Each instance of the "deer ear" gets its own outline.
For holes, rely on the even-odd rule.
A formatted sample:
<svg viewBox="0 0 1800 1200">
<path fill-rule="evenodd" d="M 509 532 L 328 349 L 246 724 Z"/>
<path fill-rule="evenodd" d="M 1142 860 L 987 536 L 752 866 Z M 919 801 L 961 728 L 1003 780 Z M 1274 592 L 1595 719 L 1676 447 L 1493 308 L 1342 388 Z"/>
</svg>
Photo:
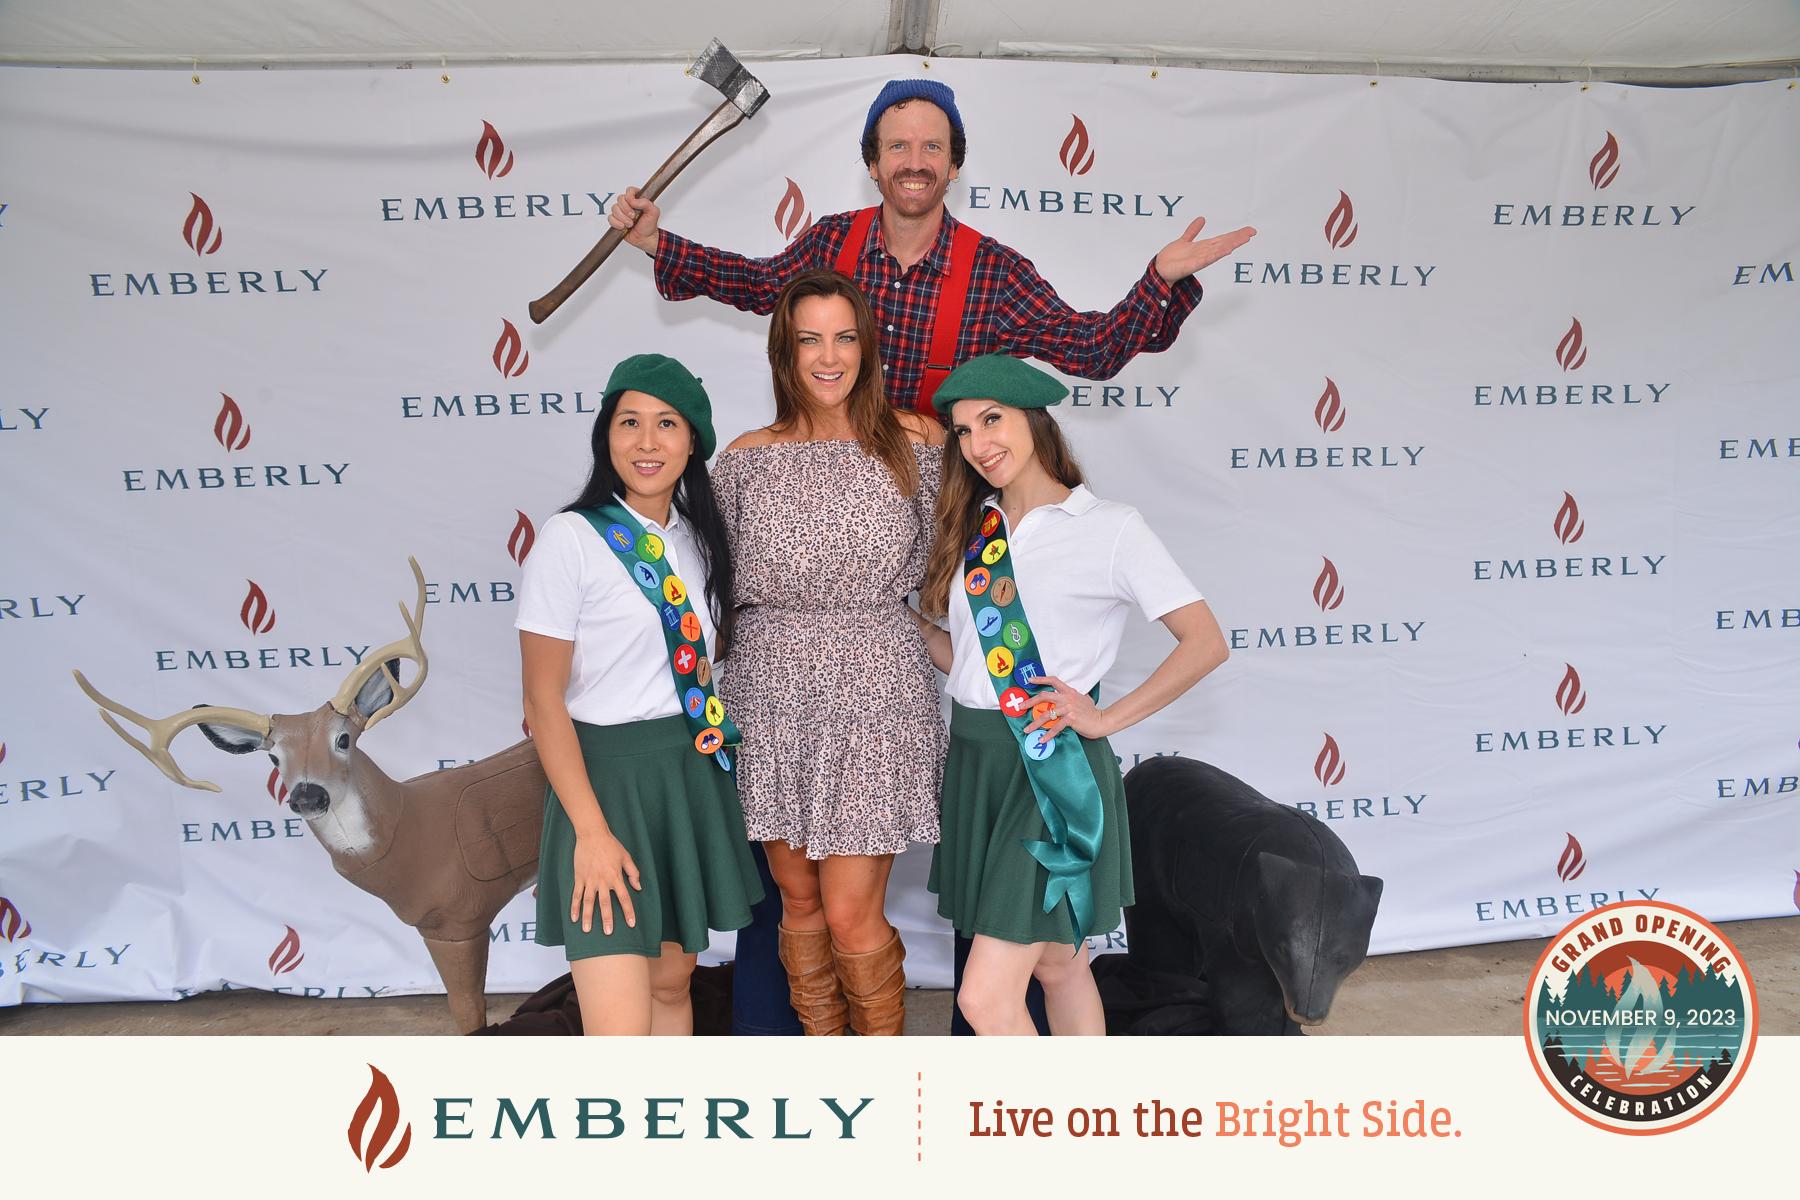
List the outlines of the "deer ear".
<svg viewBox="0 0 1800 1200">
<path fill-rule="evenodd" d="M 240 755 L 266 748 L 268 741 L 262 732 L 235 725 L 219 723 L 210 724 L 202 722 L 196 726 L 213 746 L 228 753 Z"/>
<path fill-rule="evenodd" d="M 365 682 L 353 701 L 354 710 L 364 721 L 391 702 L 394 697 L 393 686 L 389 679 L 389 672 L 393 673 L 393 678 L 398 679 L 400 658 L 386 660 L 386 671 L 377 671 Z"/>
</svg>

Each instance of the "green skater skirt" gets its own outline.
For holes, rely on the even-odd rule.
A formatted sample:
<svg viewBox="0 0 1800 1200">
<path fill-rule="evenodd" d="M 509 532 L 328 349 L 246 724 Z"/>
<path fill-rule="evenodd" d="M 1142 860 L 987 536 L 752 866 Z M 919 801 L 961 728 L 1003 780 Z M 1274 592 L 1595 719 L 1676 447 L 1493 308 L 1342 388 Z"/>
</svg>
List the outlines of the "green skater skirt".
<svg viewBox="0 0 1800 1200">
<path fill-rule="evenodd" d="M 1066 900 L 1047 915 L 1042 908 L 1048 873 L 1026 850 L 1023 842 L 1045 840 L 1047 831 L 1025 771 L 1018 742 L 999 710 L 977 710 L 953 702 L 949 752 L 943 779 L 940 841 L 934 852 L 928 888 L 939 897 L 938 910 L 964 936 L 984 935 L 1015 943 L 1055 942 L 1073 945 L 1075 937 Z M 1125 796 L 1116 759 L 1107 740 L 1080 740 L 1101 792 L 1103 835 L 1091 874 L 1095 913 L 1090 935 L 1105 934 L 1118 926 L 1121 908 L 1134 902 Z"/>
<path fill-rule="evenodd" d="M 631 895 L 637 925 L 629 927 L 613 898 L 614 933 L 603 934 L 600 905 L 596 903 L 589 933 L 569 917 L 573 888 L 574 830 L 554 789 L 548 789 L 540 855 L 536 942 L 543 945 L 564 945 L 569 961 L 618 953 L 659 957 L 662 942 L 674 942 L 691 954 L 709 946 L 709 929 L 734 930 L 750 924 L 751 906 L 762 898 L 762 889 L 746 833 L 734 775 L 721 770 L 712 756 L 697 753 L 684 717 L 672 716 L 620 725 L 574 723 L 590 778 L 608 826 L 637 864 L 642 888 Z"/>
</svg>

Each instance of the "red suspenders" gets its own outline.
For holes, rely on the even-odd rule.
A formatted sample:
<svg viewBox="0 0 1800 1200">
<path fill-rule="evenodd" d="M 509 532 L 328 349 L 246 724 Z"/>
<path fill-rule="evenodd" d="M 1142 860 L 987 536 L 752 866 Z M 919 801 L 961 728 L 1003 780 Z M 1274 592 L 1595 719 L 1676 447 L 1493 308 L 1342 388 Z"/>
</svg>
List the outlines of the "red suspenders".
<svg viewBox="0 0 1800 1200">
<path fill-rule="evenodd" d="M 849 232 L 834 264 L 836 270 L 854 279 L 857 265 L 860 261 L 870 228 L 879 211 L 879 206 L 862 209 L 856 214 Z"/>
<path fill-rule="evenodd" d="M 926 364 L 912 405 L 917 411 L 936 416 L 931 404 L 936 390 L 954 367 L 956 350 L 963 319 L 979 234 L 966 224 L 959 224 L 952 239 L 949 275 L 938 295 Z M 880 209 L 872 206 L 857 213 L 834 265 L 837 270 L 854 278 L 871 227 Z"/>
</svg>

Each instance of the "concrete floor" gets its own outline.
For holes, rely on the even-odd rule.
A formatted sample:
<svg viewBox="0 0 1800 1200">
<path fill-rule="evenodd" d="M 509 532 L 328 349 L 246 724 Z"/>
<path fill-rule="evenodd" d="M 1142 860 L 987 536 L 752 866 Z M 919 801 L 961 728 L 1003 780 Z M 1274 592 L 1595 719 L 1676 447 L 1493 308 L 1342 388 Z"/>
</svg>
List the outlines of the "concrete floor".
<svg viewBox="0 0 1800 1200">
<path fill-rule="evenodd" d="M 1535 940 L 1382 956 L 1368 960 L 1342 987 L 1329 1022 L 1308 1032 L 1317 1035 L 1394 1034 L 1519 1035 L 1525 982 L 1546 942 Z M 157 1035 L 431 1035 L 450 1031 L 442 996 L 322 1000 L 248 991 L 203 994 L 180 1002 L 29 1005 L 0 1010 L 0 1035 L 126 1034 Z M 1761 1034 L 1800 1035 L 1800 921 L 1799 917 L 1730 923 L 1723 926 L 1752 973 L 1761 1010 Z M 951 999 L 947 991 L 919 989 L 908 993 L 908 1034 L 927 1035 L 948 1032 Z M 489 997 L 490 1021 L 504 1020 L 525 997 L 495 994 Z"/>
</svg>

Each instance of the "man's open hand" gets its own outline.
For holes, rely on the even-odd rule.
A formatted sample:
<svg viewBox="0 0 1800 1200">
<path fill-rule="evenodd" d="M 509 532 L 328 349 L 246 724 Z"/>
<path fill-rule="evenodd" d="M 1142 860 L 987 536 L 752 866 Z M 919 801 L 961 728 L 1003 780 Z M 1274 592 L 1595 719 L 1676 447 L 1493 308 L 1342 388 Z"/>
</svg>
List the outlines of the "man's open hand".
<svg viewBox="0 0 1800 1200">
<path fill-rule="evenodd" d="M 1159 276 L 1168 284 L 1175 284 L 1234 252 L 1248 242 L 1258 232 L 1252 227 L 1244 227 L 1220 236 L 1201 240 L 1197 238 L 1206 225 L 1205 217 L 1197 217 L 1189 225 L 1183 235 L 1160 250 L 1156 256 L 1154 265 Z"/>
</svg>

